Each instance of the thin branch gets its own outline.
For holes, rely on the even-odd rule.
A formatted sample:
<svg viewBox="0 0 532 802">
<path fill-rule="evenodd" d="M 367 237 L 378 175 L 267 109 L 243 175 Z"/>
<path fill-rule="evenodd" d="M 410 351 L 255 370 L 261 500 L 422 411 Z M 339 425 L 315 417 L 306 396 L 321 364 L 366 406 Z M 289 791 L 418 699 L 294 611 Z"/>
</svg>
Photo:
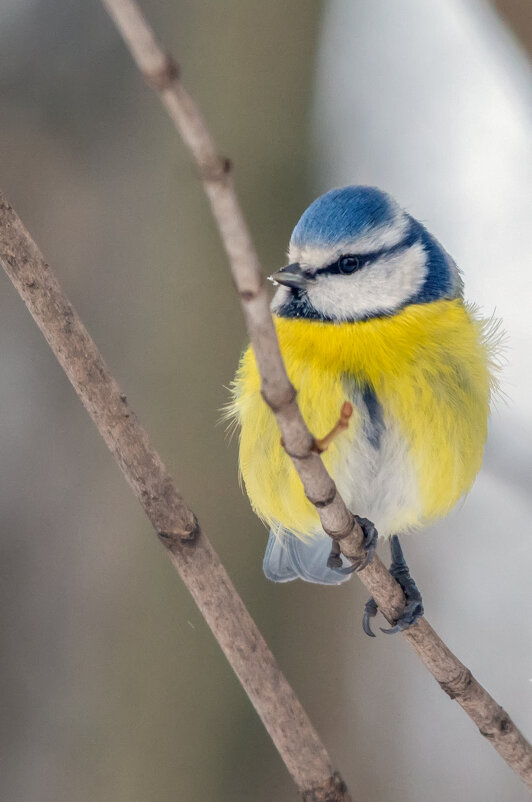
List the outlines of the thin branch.
<svg viewBox="0 0 532 802">
<path fill-rule="evenodd" d="M 45 337 L 136 495 L 160 539 L 165 546 L 170 559 L 189 590 L 268 731 L 296 784 L 308 802 L 349 802 L 350 797 L 340 776 L 333 769 L 329 755 L 230 580 L 216 553 L 177 488 L 95 345 L 33 240 L 0 191 L 0 261 Z"/>
<path fill-rule="evenodd" d="M 339 418 L 329 433 L 322 438 L 315 438 L 313 446 L 313 450 L 320 454 L 327 450 L 328 447 L 340 432 L 344 431 L 348 428 L 350 419 L 353 413 L 353 406 L 351 402 L 345 401 L 342 406 Z"/>
<path fill-rule="evenodd" d="M 157 92 L 195 161 L 221 235 L 239 295 L 262 381 L 262 393 L 275 415 L 287 450 L 302 481 L 306 495 L 317 508 L 324 531 L 339 542 L 342 551 L 350 560 L 358 560 L 363 556 L 361 531 L 340 496 L 319 455 L 313 451 L 314 440 L 302 417 L 296 401 L 296 393 L 287 376 L 281 355 L 258 258 L 234 190 L 230 162 L 219 155 L 199 109 L 180 82 L 176 62 L 165 53 L 134 0 L 102 0 L 125 40 L 143 76 Z M 447 647 L 423 617 L 403 635 L 445 692 L 459 703 L 503 758 L 532 791 L 532 748 L 507 714 Z M 404 606 L 403 592 L 377 556 L 358 575 L 390 622 L 396 621 Z"/>
</svg>

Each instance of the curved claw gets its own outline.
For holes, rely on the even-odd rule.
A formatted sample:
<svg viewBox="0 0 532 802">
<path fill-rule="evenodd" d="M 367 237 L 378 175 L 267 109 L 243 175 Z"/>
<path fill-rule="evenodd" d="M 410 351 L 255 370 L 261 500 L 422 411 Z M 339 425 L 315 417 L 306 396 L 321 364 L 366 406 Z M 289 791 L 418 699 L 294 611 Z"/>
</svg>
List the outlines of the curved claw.
<svg viewBox="0 0 532 802">
<path fill-rule="evenodd" d="M 328 566 L 334 569 L 338 573 L 346 575 L 353 573 L 359 570 L 358 563 L 353 563 L 352 565 L 343 567 L 330 566 L 328 561 Z"/>
<path fill-rule="evenodd" d="M 415 624 L 424 613 L 423 603 L 417 599 L 407 602 L 403 613 L 394 626 L 390 628 L 381 628 L 381 631 L 386 634 L 391 634 L 408 629 Z"/>
<path fill-rule="evenodd" d="M 391 539 L 392 561 L 390 568 L 391 575 L 397 580 L 403 591 L 406 603 L 401 615 L 390 628 L 380 628 L 383 633 L 389 635 L 406 630 L 417 623 L 424 613 L 424 609 L 421 595 L 414 581 L 411 576 L 400 545 L 398 537 L 394 535 Z M 372 598 L 366 605 L 363 621 L 363 627 L 366 634 L 370 634 L 369 617 L 375 615 L 377 611 L 377 606 Z"/>
<path fill-rule="evenodd" d="M 396 625 L 390 628 L 384 628 L 380 627 L 381 632 L 385 634 L 394 634 L 401 630 L 398 624 L 396 624 Z"/>
<path fill-rule="evenodd" d="M 370 617 L 366 611 L 363 615 L 362 625 L 364 633 L 368 636 L 375 638 L 376 636 L 372 630 L 370 624 Z"/>
<path fill-rule="evenodd" d="M 370 623 L 370 618 L 375 617 L 377 613 L 378 608 L 375 601 L 372 596 L 365 605 L 362 623 L 363 629 L 366 635 L 370 637 L 376 637 L 371 628 Z"/>
<path fill-rule="evenodd" d="M 372 560 L 375 552 L 375 547 L 367 550 L 365 560 L 361 563 L 353 564 L 352 570 L 359 571 L 364 570 L 367 566 Z"/>
<path fill-rule="evenodd" d="M 362 561 L 354 561 L 350 566 L 343 566 L 340 558 L 340 566 L 337 565 L 336 560 L 333 565 L 333 560 L 330 555 L 327 563 L 328 567 L 332 568 L 337 572 L 343 574 L 349 574 L 360 571 L 367 567 L 367 566 L 372 559 L 376 548 L 367 551 L 365 559 Z"/>
</svg>

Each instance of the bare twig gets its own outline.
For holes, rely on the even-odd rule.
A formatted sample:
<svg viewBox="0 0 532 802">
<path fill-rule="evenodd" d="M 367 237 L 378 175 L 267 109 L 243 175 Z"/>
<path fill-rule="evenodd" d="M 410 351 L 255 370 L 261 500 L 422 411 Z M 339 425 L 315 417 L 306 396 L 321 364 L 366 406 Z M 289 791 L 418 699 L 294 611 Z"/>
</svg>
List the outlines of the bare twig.
<svg viewBox="0 0 532 802">
<path fill-rule="evenodd" d="M 145 79 L 159 94 L 171 118 L 194 158 L 229 258 L 233 276 L 239 295 L 262 381 L 262 395 L 276 416 L 286 448 L 303 483 L 306 495 L 317 508 L 324 531 L 340 543 L 342 552 L 351 560 L 362 559 L 362 534 L 351 512 L 347 509 L 321 459 L 313 450 L 314 439 L 302 418 L 296 399 L 296 393 L 287 376 L 282 360 L 258 258 L 235 193 L 230 172 L 230 162 L 219 155 L 199 110 L 179 80 L 176 64 L 163 50 L 134 0 L 102 0 L 117 25 Z M 416 625 L 402 634 L 445 692 L 459 703 L 503 758 L 532 790 L 532 748 L 505 712 L 447 647 L 423 617 Z M 396 621 L 404 606 L 403 592 L 377 557 L 358 575 L 389 621 Z"/>
<path fill-rule="evenodd" d="M 318 802 L 349 802 L 350 798 L 342 779 L 333 769 L 326 750 L 230 580 L 210 542 L 202 532 L 194 515 L 186 504 L 95 345 L 21 221 L 0 192 L 0 261 L 45 337 L 131 486 L 169 555 L 170 559 L 188 588 L 267 729 L 293 778 L 306 800 Z"/>
<path fill-rule="evenodd" d="M 322 438 L 315 438 L 312 450 L 320 454 L 324 452 L 339 433 L 346 430 L 348 427 L 350 419 L 353 413 L 353 406 L 351 402 L 345 401 L 342 406 L 338 420 L 331 430 Z"/>
</svg>

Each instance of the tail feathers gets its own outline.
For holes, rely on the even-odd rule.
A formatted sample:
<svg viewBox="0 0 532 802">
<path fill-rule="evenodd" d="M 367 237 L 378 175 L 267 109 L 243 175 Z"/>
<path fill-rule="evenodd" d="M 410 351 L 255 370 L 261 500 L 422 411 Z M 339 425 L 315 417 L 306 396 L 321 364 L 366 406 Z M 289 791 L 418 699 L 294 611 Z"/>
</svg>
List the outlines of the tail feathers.
<svg viewBox="0 0 532 802">
<path fill-rule="evenodd" d="M 333 568 L 327 567 L 327 561 L 331 548 L 331 539 L 325 534 L 317 535 L 307 541 L 303 541 L 295 536 L 290 532 L 280 527 L 279 532 L 275 533 L 271 529 L 263 561 L 263 570 L 267 579 L 276 582 L 288 582 L 298 578 L 308 582 L 329 585 L 338 585 L 348 580 L 351 575 L 343 575 Z M 349 566 L 349 562 L 342 558 L 345 566 Z"/>
</svg>

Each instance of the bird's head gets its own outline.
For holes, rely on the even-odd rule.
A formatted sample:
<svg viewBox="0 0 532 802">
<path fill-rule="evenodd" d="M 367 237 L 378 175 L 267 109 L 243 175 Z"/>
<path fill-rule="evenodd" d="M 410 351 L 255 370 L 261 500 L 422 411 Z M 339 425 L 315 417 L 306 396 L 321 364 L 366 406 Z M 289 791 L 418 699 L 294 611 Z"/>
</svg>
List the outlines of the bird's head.
<svg viewBox="0 0 532 802">
<path fill-rule="evenodd" d="M 336 322 L 353 321 L 392 314 L 407 305 L 461 296 L 462 284 L 458 269 L 453 260 L 421 224 L 401 209 L 389 195 L 376 188 L 361 186 L 349 186 L 329 191 L 314 201 L 304 213 L 293 230 L 289 248 L 289 264 L 269 277 L 279 285 L 271 307 L 277 315 Z"/>
</svg>

